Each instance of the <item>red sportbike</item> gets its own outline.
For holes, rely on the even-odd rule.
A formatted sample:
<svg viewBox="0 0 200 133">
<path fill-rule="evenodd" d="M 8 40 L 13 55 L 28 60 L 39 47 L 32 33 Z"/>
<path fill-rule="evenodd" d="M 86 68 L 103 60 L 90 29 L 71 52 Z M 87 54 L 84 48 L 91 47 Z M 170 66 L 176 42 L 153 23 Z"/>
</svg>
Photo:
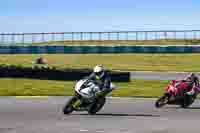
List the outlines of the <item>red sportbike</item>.
<svg viewBox="0 0 200 133">
<path fill-rule="evenodd" d="M 195 94 L 191 96 L 190 96 L 185 93 L 191 90 L 188 90 L 189 86 L 188 88 L 188 83 L 185 81 L 180 81 L 172 80 L 168 85 L 165 90 L 165 92 L 163 96 L 158 99 L 157 100 L 155 103 L 155 107 L 158 108 L 162 107 L 167 104 L 175 105 L 179 105 L 183 108 L 186 108 L 192 104 L 195 100 L 197 95 Z"/>
</svg>

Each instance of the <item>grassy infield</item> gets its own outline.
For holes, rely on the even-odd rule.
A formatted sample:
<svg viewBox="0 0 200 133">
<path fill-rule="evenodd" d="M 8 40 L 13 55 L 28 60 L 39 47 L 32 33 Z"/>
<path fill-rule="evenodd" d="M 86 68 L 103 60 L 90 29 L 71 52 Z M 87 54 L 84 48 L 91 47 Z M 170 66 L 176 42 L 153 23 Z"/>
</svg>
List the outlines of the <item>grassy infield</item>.
<svg viewBox="0 0 200 133">
<path fill-rule="evenodd" d="M 100 55 L 96 54 L 76 55 L 59 55 L 41 55 L 46 58 L 49 66 L 64 67 L 89 68 L 93 67 L 95 65 L 100 63 L 104 65 L 108 68 L 114 70 L 123 70 L 153 71 L 200 71 L 200 64 L 199 60 L 200 54 L 106 54 Z M 0 78 L 0 95 L 6 96 L 9 95 L 15 96 L 16 95 L 52 95 L 71 95 L 73 92 L 73 86 L 74 82 L 52 81 L 42 80 L 22 79 Z M 167 85 L 168 81 L 150 80 L 133 80 L 129 83 L 114 83 L 117 85 L 118 89 L 113 92 L 111 96 L 130 96 L 151 97 L 155 97 L 160 96 L 163 92 L 164 87 Z M 33 65 L 32 62 L 40 55 L 1 55 L 0 60 L 0 64 L 8 64 L 29 66 Z"/>
<path fill-rule="evenodd" d="M 65 67 L 90 68 L 97 64 L 101 63 L 110 69 L 116 70 L 114 69 L 127 70 L 138 70 L 145 71 L 149 70 L 158 71 L 200 71 L 200 65 L 199 60 L 200 54 L 106 54 L 100 55 L 96 54 L 76 55 L 59 55 L 41 55 L 46 58 L 50 66 Z M 4 79 L 0 79 L 0 95 L 71 95 L 73 92 L 73 86 L 74 82 L 50 81 L 43 80 L 43 81 L 38 80 L 22 79 Z M 118 86 L 118 90 L 116 90 L 111 94 L 114 96 L 134 96 L 153 97 L 161 95 L 165 86 L 167 85 L 168 81 L 150 80 L 133 80 L 129 83 L 114 83 Z M 40 55 L 1 55 L 0 64 L 10 64 L 30 66 L 36 57 Z"/>
<path fill-rule="evenodd" d="M 73 93 L 73 88 L 74 82 L 72 82 L 66 81 L 68 82 L 60 81 L 37 80 L 27 79 L 18 79 L 2 78 L 4 79 L 0 79 L 0 85 L 1 83 L 0 91 L 0 95 L 7 96 L 7 95 L 12 96 L 20 96 L 18 95 L 25 96 L 29 95 L 33 96 L 37 96 L 39 95 L 46 96 L 55 96 L 72 95 Z M 112 95 L 115 96 L 138 96 L 152 97 L 161 95 L 163 91 L 163 87 L 167 84 L 167 81 L 152 81 L 148 80 L 144 82 L 144 80 L 135 80 L 128 83 L 113 83 L 116 85 L 118 89 L 114 91 L 113 91 Z"/>
</svg>

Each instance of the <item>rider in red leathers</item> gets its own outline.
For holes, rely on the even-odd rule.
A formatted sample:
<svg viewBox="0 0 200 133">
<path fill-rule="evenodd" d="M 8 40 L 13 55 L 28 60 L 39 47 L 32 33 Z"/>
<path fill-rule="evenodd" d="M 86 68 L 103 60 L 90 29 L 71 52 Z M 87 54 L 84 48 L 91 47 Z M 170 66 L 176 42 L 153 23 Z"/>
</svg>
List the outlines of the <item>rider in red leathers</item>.
<svg viewBox="0 0 200 133">
<path fill-rule="evenodd" d="M 181 92 L 182 92 L 189 96 L 197 96 L 200 92 L 199 78 L 193 73 L 189 73 L 191 74 L 187 75 L 185 79 L 177 81 L 175 81 L 176 86 L 177 90 L 178 93 L 182 95 Z"/>
<path fill-rule="evenodd" d="M 192 73 L 190 74 L 186 77 L 186 81 L 188 82 L 188 86 L 190 89 L 189 88 L 190 92 L 189 90 L 186 94 L 192 96 L 192 95 L 196 95 L 200 93 L 200 89 L 199 78 L 197 77 L 198 76 L 193 73 Z"/>
<path fill-rule="evenodd" d="M 164 95 L 157 100 L 155 104 L 156 107 L 159 108 L 166 104 L 178 104 L 182 106 L 180 107 L 186 108 L 192 104 L 195 100 L 197 96 L 200 92 L 199 78 L 194 73 L 190 73 L 185 79 L 179 80 L 172 80 L 165 89 L 165 91 Z"/>
</svg>

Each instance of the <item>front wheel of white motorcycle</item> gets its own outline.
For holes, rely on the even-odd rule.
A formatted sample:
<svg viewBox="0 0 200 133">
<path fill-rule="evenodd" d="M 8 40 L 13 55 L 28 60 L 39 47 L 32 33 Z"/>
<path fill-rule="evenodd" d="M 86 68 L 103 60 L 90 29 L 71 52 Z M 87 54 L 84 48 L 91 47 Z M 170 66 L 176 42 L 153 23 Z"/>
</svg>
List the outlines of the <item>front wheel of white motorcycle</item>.
<svg viewBox="0 0 200 133">
<path fill-rule="evenodd" d="M 94 102 L 93 104 L 88 111 L 89 116 L 90 115 L 94 115 L 101 110 L 104 105 L 106 102 L 106 98 L 104 97 L 102 98 L 97 99 L 99 100 L 95 100 L 95 104 Z"/>
<path fill-rule="evenodd" d="M 73 105 L 77 100 L 78 99 L 74 96 L 72 97 L 71 97 L 67 103 L 65 105 L 63 109 L 63 113 L 66 115 L 67 115 L 73 112 L 74 110 Z"/>
</svg>

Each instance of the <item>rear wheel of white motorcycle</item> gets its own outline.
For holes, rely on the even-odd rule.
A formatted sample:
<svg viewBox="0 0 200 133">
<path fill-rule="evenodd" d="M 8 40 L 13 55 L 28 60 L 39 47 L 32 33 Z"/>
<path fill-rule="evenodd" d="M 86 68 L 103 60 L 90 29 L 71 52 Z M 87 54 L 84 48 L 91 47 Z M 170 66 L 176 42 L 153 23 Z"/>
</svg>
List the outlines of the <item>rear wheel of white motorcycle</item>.
<svg viewBox="0 0 200 133">
<path fill-rule="evenodd" d="M 63 113 L 66 115 L 72 113 L 74 110 L 73 105 L 77 100 L 78 99 L 74 96 L 72 97 L 71 97 L 67 103 L 65 105 L 63 109 Z"/>
<path fill-rule="evenodd" d="M 104 96 L 103 98 L 99 98 L 99 99 L 94 102 L 96 103 L 93 103 L 93 104 L 88 111 L 89 116 L 90 115 L 94 115 L 101 110 L 104 105 L 106 101 L 106 99 Z"/>
</svg>

